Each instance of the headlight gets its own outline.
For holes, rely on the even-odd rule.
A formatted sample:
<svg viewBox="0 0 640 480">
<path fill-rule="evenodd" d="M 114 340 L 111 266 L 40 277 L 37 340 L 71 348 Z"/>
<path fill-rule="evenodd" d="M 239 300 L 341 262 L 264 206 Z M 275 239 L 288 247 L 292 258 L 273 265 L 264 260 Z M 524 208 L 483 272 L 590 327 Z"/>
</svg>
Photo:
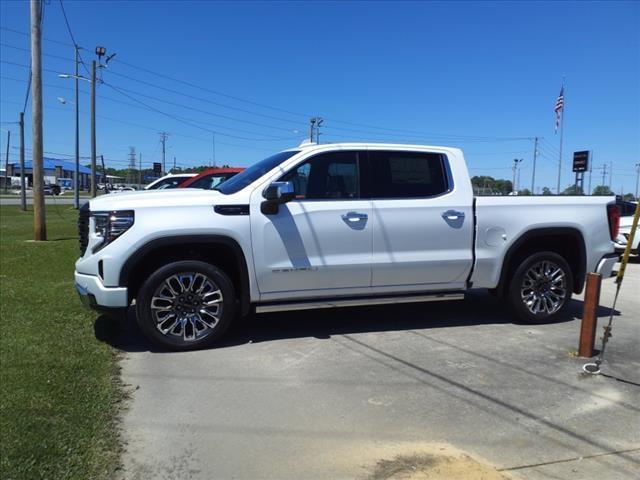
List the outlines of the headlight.
<svg viewBox="0 0 640 480">
<path fill-rule="evenodd" d="M 113 241 L 129 229 L 134 223 L 134 211 L 113 211 L 111 212 L 91 212 L 94 219 L 94 232 L 96 236 L 104 238 L 103 240 L 93 251 L 98 251 Z"/>
</svg>

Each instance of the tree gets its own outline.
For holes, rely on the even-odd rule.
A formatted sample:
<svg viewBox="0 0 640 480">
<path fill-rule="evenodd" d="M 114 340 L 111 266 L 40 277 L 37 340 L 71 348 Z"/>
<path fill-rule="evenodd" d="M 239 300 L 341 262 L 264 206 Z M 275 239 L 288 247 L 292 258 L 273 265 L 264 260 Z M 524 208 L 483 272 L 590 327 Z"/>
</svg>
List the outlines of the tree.
<svg viewBox="0 0 640 480">
<path fill-rule="evenodd" d="M 549 196 L 553 195 L 553 194 L 549 188 L 545 186 L 542 190 L 542 195 L 545 196 Z"/>
<path fill-rule="evenodd" d="M 577 189 L 575 185 L 570 185 L 560 194 L 563 195 L 583 195 L 584 193 L 581 187 L 577 187 Z"/>
<path fill-rule="evenodd" d="M 628 193 L 623 195 L 623 200 L 626 201 L 632 202 L 636 201 L 636 200 L 635 196 L 631 193 Z"/>
<path fill-rule="evenodd" d="M 477 195 L 508 195 L 512 190 L 512 183 L 510 180 L 500 179 L 495 179 L 489 176 L 475 176 L 471 178 L 472 185 Z"/>
<path fill-rule="evenodd" d="M 532 194 L 532 192 L 528 189 L 524 188 L 524 189 L 519 190 L 518 195 L 521 196 L 531 196 Z"/>
<path fill-rule="evenodd" d="M 609 187 L 605 185 L 599 185 L 594 188 L 592 195 L 599 196 L 609 196 L 613 195 L 613 193 Z"/>
</svg>

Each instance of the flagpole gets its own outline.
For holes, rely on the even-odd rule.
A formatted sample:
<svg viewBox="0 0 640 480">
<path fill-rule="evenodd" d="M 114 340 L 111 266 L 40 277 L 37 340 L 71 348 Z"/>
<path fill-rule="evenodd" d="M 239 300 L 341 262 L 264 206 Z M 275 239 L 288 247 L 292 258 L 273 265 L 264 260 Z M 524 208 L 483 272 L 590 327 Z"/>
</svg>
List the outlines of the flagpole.
<svg viewBox="0 0 640 480">
<path fill-rule="evenodd" d="M 562 109 L 560 113 L 560 137 L 559 156 L 558 169 L 557 190 L 557 194 L 560 195 L 561 173 L 562 162 L 563 144 L 563 134 L 564 118 L 566 102 L 565 79 L 563 75 L 562 88 L 563 102 Z"/>
</svg>

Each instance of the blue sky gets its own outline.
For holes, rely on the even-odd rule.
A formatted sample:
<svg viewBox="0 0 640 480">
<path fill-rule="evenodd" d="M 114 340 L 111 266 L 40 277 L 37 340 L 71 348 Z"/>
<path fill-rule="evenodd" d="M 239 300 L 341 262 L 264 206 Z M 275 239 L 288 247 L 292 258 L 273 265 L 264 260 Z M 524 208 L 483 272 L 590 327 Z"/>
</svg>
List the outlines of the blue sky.
<svg viewBox="0 0 640 480">
<path fill-rule="evenodd" d="M 635 164 L 640 161 L 640 2 L 260 2 L 109 2 L 66 0 L 64 6 L 73 32 L 88 65 L 98 44 L 117 54 L 102 74 L 105 83 L 98 86 L 98 150 L 111 166 L 124 168 L 130 146 L 135 146 L 146 166 L 160 159 L 159 131 L 169 131 L 167 158 L 183 166 L 208 163 L 212 156 L 211 131 L 216 131 L 216 162 L 246 166 L 277 150 L 297 145 L 307 133 L 310 114 L 325 117 L 322 141 L 360 140 L 451 145 L 464 148 L 472 173 L 510 178 L 513 158 L 523 158 L 520 182 L 524 188 L 531 185 L 533 136 L 543 137 L 536 172 L 536 185 L 555 188 L 560 135 L 554 135 L 554 104 L 564 75 L 566 79 L 566 117 L 562 187 L 572 183 L 571 151 L 593 149 L 596 167 L 613 162 L 613 189 L 635 191 Z M 56 74 L 73 70 L 73 50 L 58 0 L 51 0 L 45 9 L 43 50 L 45 123 L 45 151 L 73 154 L 74 106 L 58 102 L 57 97 L 73 98 L 73 81 L 59 79 Z M 13 126 L 24 101 L 28 69 L 13 64 L 29 64 L 29 38 L 16 32 L 29 32 L 29 4 L 24 1 L 0 1 L 1 76 L 0 89 L 2 129 L 12 129 L 13 146 L 17 146 L 17 129 Z M 81 155 L 89 156 L 89 84 L 81 82 Z M 601 182 L 601 169 L 593 169 L 593 186 Z M 192 83 L 199 89 L 165 78 L 161 74 Z M 30 106 L 27 110 L 27 139 L 30 143 Z M 7 133 L 2 131 L 3 156 Z"/>
</svg>

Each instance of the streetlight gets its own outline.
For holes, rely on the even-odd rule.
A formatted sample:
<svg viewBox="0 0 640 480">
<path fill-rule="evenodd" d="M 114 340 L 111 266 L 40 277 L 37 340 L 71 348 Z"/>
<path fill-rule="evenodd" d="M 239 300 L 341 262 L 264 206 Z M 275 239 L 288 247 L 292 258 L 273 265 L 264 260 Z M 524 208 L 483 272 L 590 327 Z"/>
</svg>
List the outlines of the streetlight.
<svg viewBox="0 0 640 480">
<path fill-rule="evenodd" d="M 78 69 L 79 59 L 79 48 L 76 44 L 74 47 L 75 53 L 75 74 L 72 75 L 68 74 L 59 74 L 59 77 L 64 79 L 69 78 L 75 78 L 75 159 L 74 186 L 74 208 L 79 210 L 79 202 L 80 204 L 79 195 L 80 180 L 79 165 L 80 160 L 79 145 L 79 93 L 78 80 L 82 80 L 90 82 L 92 81 L 79 75 Z M 92 181 L 95 180 L 92 173 Z"/>
<path fill-rule="evenodd" d="M 79 99 L 78 80 L 82 80 L 90 83 L 91 87 L 91 178 L 91 194 L 92 198 L 96 196 L 96 153 L 95 116 L 95 61 L 93 61 L 93 70 L 92 79 L 89 79 L 77 73 L 78 67 L 76 61 L 76 74 L 58 74 L 59 78 L 65 79 L 72 78 L 75 80 L 75 102 L 76 124 L 76 169 L 75 174 L 76 178 L 75 182 L 75 196 L 74 200 L 75 208 L 79 208 L 79 117 Z"/>
<path fill-rule="evenodd" d="M 92 77 L 89 79 L 78 74 L 78 70 L 79 56 L 78 52 L 79 48 L 76 44 L 75 49 L 76 57 L 75 74 L 59 74 L 59 78 L 75 78 L 76 129 L 76 200 L 75 198 L 76 208 L 79 208 L 78 177 L 79 179 L 79 108 L 78 85 L 78 80 L 88 81 L 91 86 L 91 198 L 96 197 L 97 176 L 96 173 L 96 149 L 95 100 L 96 76 L 96 70 L 97 64 L 96 60 L 92 60 Z M 106 48 L 99 46 L 94 50 L 99 62 L 106 53 Z M 106 59 L 107 63 L 116 54 L 113 54 Z"/>
</svg>

